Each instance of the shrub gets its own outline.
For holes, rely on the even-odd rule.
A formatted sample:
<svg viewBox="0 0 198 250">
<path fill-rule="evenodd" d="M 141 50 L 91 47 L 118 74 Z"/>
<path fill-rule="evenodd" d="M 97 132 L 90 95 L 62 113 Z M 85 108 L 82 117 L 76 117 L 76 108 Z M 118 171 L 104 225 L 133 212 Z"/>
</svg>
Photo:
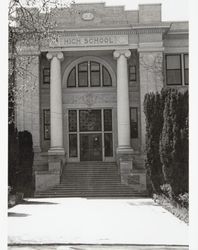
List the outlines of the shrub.
<svg viewBox="0 0 198 250">
<path fill-rule="evenodd" d="M 26 131 L 21 131 L 23 132 L 19 132 L 19 152 L 20 150 L 19 159 L 19 163 L 20 167 L 18 173 L 18 189 L 19 191 L 23 191 L 26 195 L 30 195 L 33 186 L 32 179 L 32 170 L 34 153 L 33 152 L 33 147 L 32 136 L 30 132 Z"/>
<path fill-rule="evenodd" d="M 189 194 L 187 193 L 183 193 L 185 194 L 181 194 L 178 196 L 178 200 L 182 207 L 188 208 L 189 206 Z"/>
<path fill-rule="evenodd" d="M 161 189 L 163 194 L 167 197 L 172 200 L 173 199 L 173 195 L 172 188 L 170 184 L 164 184 L 160 186 Z"/>
<path fill-rule="evenodd" d="M 165 94 L 165 103 L 163 117 L 164 115 L 164 121 L 160 141 L 160 145 L 159 150 L 161 161 L 163 165 L 163 171 L 165 182 L 170 184 L 172 188 L 174 196 L 188 191 L 188 96 L 187 92 L 181 93 L 174 89 L 169 89 Z"/>
<path fill-rule="evenodd" d="M 146 94 L 144 102 L 144 111 L 146 118 L 146 166 L 148 175 L 150 178 L 154 193 L 165 192 L 170 197 L 176 197 L 182 193 L 188 192 L 188 92 L 181 93 L 176 89 L 171 88 L 169 89 L 163 89 L 160 94 L 158 93 L 152 93 Z M 168 187 L 171 188 L 171 193 L 168 194 Z M 164 186 L 161 184 L 168 184 Z M 162 186 L 162 189 L 159 187 Z"/>
<path fill-rule="evenodd" d="M 162 165 L 160 160 L 159 149 L 159 141 L 162 128 L 163 124 L 163 101 L 159 93 L 153 94 L 155 93 L 150 93 L 145 96 L 144 105 L 144 111 L 146 118 L 146 159 L 145 166 L 146 164 L 147 173 L 151 182 L 152 187 L 153 191 L 157 193 L 160 192 L 160 186 L 163 182 Z"/>
<path fill-rule="evenodd" d="M 17 169 L 19 165 L 19 149 L 18 136 L 18 132 L 13 123 L 11 123 L 10 125 L 9 123 L 8 146 L 8 185 L 12 187 L 12 192 L 14 192 L 16 191 L 17 175 Z"/>
<path fill-rule="evenodd" d="M 33 159 L 34 153 L 33 155 L 32 140 L 32 134 L 27 131 L 20 132 L 18 133 L 16 128 L 15 128 L 14 124 L 9 124 L 9 133 L 8 156 L 8 183 L 12 188 L 12 192 L 13 194 L 17 192 L 22 192 L 29 196 L 30 194 L 31 196 L 32 188 L 32 171 Z"/>
</svg>

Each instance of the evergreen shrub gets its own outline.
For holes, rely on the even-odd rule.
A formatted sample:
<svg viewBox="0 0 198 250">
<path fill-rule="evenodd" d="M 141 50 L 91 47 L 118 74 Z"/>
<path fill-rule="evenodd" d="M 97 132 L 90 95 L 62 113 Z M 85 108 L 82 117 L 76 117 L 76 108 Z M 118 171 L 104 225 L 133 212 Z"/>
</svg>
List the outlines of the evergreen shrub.
<svg viewBox="0 0 198 250">
<path fill-rule="evenodd" d="M 162 128 L 163 124 L 163 105 L 164 107 L 163 101 L 160 94 L 159 93 L 153 94 L 155 93 L 150 93 L 145 96 L 144 105 L 144 112 L 146 116 L 146 164 L 147 173 L 151 182 L 152 187 L 154 192 L 156 193 L 160 192 L 160 187 L 163 183 L 162 165 L 160 160 L 159 149 L 159 141 Z"/>
<path fill-rule="evenodd" d="M 144 102 L 144 111 L 146 118 L 146 166 L 148 175 L 151 181 L 154 193 L 159 193 L 161 192 L 167 195 L 171 198 L 177 199 L 178 195 L 188 192 L 188 90 L 183 93 L 173 88 L 164 89 L 159 93 L 150 93 L 146 94 Z"/>
<path fill-rule="evenodd" d="M 33 150 L 32 136 L 30 132 L 26 131 L 18 132 L 13 123 L 9 124 L 8 147 L 8 184 L 12 189 L 11 193 L 12 192 L 13 194 L 17 192 L 22 192 L 27 196 L 31 195 L 32 190 L 33 188 L 32 173 L 33 159 L 34 155 Z"/>
</svg>

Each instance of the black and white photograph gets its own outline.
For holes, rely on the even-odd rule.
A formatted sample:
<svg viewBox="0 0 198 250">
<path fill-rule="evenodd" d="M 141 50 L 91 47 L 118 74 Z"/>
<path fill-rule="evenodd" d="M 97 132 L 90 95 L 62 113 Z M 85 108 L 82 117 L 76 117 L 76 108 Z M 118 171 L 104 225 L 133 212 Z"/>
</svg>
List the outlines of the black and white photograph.
<svg viewBox="0 0 198 250">
<path fill-rule="evenodd" d="M 189 202 L 191 180 L 190 176 L 196 176 L 189 169 L 189 144 L 189 88 L 191 77 L 189 73 L 189 0 L 183 0 L 37 0 L 8 0 L 5 4 L 7 13 L 1 10 L 2 16 L 6 13 L 5 28 L 6 36 L 2 35 L 1 47 L 5 55 L 2 66 L 6 79 L 0 78 L 5 89 L 2 119 L 6 130 L 1 129 L 2 137 L 1 153 L 6 157 L 2 164 L 3 194 L 0 200 L 6 203 L 2 207 L 5 223 L 2 236 L 5 240 L 2 250 L 187 250 L 198 250 L 190 243 L 193 233 L 189 233 Z"/>
</svg>

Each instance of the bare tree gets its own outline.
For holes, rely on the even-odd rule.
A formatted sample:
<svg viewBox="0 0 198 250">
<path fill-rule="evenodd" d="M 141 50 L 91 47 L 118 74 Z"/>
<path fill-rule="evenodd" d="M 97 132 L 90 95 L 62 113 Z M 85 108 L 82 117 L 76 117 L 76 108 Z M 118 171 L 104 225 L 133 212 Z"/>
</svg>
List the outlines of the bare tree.
<svg viewBox="0 0 198 250">
<path fill-rule="evenodd" d="M 34 82 L 29 83 L 29 79 L 39 76 L 34 76 L 30 69 L 28 71 L 28 65 L 30 65 L 32 61 L 32 57 L 30 56 L 25 58 L 21 56 L 21 51 L 25 48 L 29 48 L 31 51 L 31 48 L 36 46 L 39 49 L 45 39 L 49 42 L 53 38 L 54 40 L 55 33 L 51 31 L 53 31 L 57 25 L 51 9 L 62 8 L 69 8 L 75 1 L 47 0 L 10 0 L 9 5 L 8 11 L 9 47 L 9 79 L 8 89 L 9 97 L 9 123 L 14 123 L 14 112 L 16 103 L 16 99 L 20 99 L 20 94 L 26 92 L 31 91 L 34 87 Z M 26 78 L 26 83 L 20 86 L 16 86 L 16 75 L 22 78 Z"/>
</svg>

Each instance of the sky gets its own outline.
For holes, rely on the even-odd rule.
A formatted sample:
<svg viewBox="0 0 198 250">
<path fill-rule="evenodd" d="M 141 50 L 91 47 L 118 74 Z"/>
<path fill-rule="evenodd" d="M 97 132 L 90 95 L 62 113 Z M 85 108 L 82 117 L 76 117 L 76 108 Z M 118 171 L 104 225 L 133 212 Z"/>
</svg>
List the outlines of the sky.
<svg viewBox="0 0 198 250">
<path fill-rule="evenodd" d="M 165 21 L 185 21 L 189 19 L 188 6 L 189 0 L 77 0 L 74 2 L 79 3 L 99 2 L 105 2 L 106 6 L 110 6 L 115 5 L 113 6 L 120 5 L 124 5 L 126 10 L 134 10 L 138 9 L 138 4 L 151 3 L 161 3 L 162 5 L 162 20 Z"/>
</svg>

